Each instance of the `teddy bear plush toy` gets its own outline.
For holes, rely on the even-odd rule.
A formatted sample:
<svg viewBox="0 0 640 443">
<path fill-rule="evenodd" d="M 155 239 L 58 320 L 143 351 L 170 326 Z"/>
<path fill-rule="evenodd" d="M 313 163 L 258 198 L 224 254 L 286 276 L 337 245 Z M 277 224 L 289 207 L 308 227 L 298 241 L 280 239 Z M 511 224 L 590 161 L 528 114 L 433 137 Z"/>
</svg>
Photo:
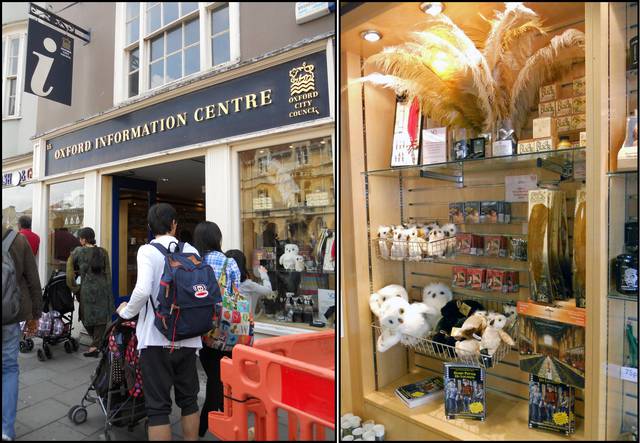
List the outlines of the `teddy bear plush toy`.
<svg viewBox="0 0 640 443">
<path fill-rule="evenodd" d="M 399 297 L 408 302 L 408 294 L 405 288 L 400 285 L 395 284 L 391 284 L 384 287 L 380 289 L 376 292 L 371 294 L 369 303 L 371 311 L 378 317 L 380 317 L 380 309 L 384 302 L 393 297 Z"/>
<path fill-rule="evenodd" d="M 460 341 L 456 341 L 455 346 L 456 350 L 456 354 L 463 359 L 472 357 L 474 355 L 479 353 L 480 349 L 480 341 L 473 338 L 469 338 L 471 339 L 467 339 Z"/>
<path fill-rule="evenodd" d="M 438 324 L 442 317 L 441 310 L 446 304 L 452 300 L 452 293 L 450 288 L 446 285 L 442 283 L 432 283 L 424 287 L 422 295 L 422 300 L 425 305 L 433 307 L 436 312 L 434 315 L 428 315 L 428 320 L 431 326 L 434 327 Z"/>
<path fill-rule="evenodd" d="M 285 244 L 285 250 L 284 254 L 280 256 L 279 262 L 285 269 L 290 270 L 294 270 L 296 265 L 296 258 L 299 254 L 298 255 L 299 249 L 296 244 Z"/>
<path fill-rule="evenodd" d="M 377 346 L 378 351 L 384 352 L 399 342 L 408 345 L 414 344 L 427 334 L 431 328 L 428 322 L 425 314 L 434 312 L 432 308 L 421 303 L 414 303 L 410 304 L 401 297 L 393 297 L 382 304 L 380 311 L 380 323 L 382 332 L 378 339 Z"/>
<path fill-rule="evenodd" d="M 479 345 L 482 353 L 485 353 L 491 356 L 495 353 L 501 343 L 503 342 L 513 347 L 515 344 L 514 340 L 503 330 L 507 323 L 507 317 L 501 314 L 495 314 L 489 317 L 488 323 L 482 335 L 482 338 Z"/>
<path fill-rule="evenodd" d="M 453 327 L 460 327 L 466 319 L 478 310 L 484 310 L 484 306 L 475 300 L 451 300 L 444 305 L 441 309 L 442 318 L 437 325 L 437 331 L 443 331 L 447 334 L 450 334 Z"/>
<path fill-rule="evenodd" d="M 459 340 L 467 338 L 473 338 L 473 335 L 482 336 L 486 327 L 487 327 L 489 315 L 487 311 L 482 310 L 478 310 L 464 321 L 463 325 L 459 328 L 452 329 L 451 336 Z"/>
</svg>

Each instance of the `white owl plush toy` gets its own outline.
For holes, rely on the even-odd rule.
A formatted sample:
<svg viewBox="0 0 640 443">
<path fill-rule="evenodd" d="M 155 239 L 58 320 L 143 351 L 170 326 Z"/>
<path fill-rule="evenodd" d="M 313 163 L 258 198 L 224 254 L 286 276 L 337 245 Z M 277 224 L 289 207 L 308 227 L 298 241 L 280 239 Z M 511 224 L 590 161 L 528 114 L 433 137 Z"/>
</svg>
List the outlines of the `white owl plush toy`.
<svg viewBox="0 0 640 443">
<path fill-rule="evenodd" d="M 378 339 L 377 348 L 380 352 L 384 352 L 399 342 L 409 345 L 413 344 L 425 335 L 431 328 L 426 318 L 425 314 L 432 313 L 432 308 L 427 306 L 422 303 L 414 303 L 410 304 L 401 297 L 393 297 L 381 305 L 380 316 L 380 321 L 382 332 Z"/>
<path fill-rule="evenodd" d="M 380 225 L 378 229 L 378 239 L 379 249 L 381 257 L 385 259 L 389 259 L 389 247 L 387 241 L 389 239 L 392 237 L 391 227 L 386 225 Z"/>
<path fill-rule="evenodd" d="M 295 270 L 296 263 L 299 250 L 298 246 L 295 244 L 285 244 L 285 250 L 284 254 L 280 257 L 279 262 L 285 269 L 290 270 Z"/>
<path fill-rule="evenodd" d="M 395 284 L 391 284 L 384 287 L 380 289 L 375 293 L 371 294 L 370 299 L 370 308 L 373 313 L 378 317 L 380 317 L 380 313 L 381 307 L 387 300 L 393 297 L 398 297 L 408 301 L 408 294 L 406 290 L 403 286 Z"/>
<path fill-rule="evenodd" d="M 452 291 L 446 284 L 440 283 L 432 283 L 423 288 L 423 297 L 422 299 L 424 304 L 433 308 L 436 313 L 428 315 L 428 320 L 431 326 L 435 328 L 435 327 L 442 317 L 441 310 L 448 302 L 452 300 Z"/>
<path fill-rule="evenodd" d="M 295 268 L 296 271 L 301 272 L 305 270 L 304 257 L 300 255 L 297 255 L 296 257 Z"/>
<path fill-rule="evenodd" d="M 406 239 L 405 228 L 400 225 L 393 228 L 393 242 L 391 247 L 390 256 L 392 260 L 403 260 L 407 255 L 407 246 Z"/>
</svg>

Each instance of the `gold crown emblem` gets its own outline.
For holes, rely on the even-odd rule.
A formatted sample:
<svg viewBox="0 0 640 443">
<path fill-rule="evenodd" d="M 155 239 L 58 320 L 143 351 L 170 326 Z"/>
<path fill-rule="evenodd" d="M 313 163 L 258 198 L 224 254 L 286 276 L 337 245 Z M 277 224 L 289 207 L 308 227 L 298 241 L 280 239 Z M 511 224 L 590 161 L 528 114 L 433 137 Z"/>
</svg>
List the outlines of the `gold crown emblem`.
<svg viewBox="0 0 640 443">
<path fill-rule="evenodd" d="M 313 91 L 315 90 L 314 65 L 304 62 L 301 66 L 291 69 L 289 73 L 291 82 L 290 91 L 291 95 Z"/>
</svg>

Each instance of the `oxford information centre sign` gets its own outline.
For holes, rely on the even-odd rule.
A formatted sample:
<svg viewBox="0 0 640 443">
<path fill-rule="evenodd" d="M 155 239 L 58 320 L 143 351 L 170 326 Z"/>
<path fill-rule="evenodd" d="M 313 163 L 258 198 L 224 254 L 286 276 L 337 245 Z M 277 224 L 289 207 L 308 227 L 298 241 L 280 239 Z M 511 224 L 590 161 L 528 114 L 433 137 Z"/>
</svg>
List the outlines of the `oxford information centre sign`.
<svg viewBox="0 0 640 443">
<path fill-rule="evenodd" d="M 327 74 L 326 52 L 322 51 L 288 62 L 176 97 L 46 141 L 46 175 L 52 175 L 127 159 L 154 152 L 261 131 L 330 116 Z"/>
</svg>

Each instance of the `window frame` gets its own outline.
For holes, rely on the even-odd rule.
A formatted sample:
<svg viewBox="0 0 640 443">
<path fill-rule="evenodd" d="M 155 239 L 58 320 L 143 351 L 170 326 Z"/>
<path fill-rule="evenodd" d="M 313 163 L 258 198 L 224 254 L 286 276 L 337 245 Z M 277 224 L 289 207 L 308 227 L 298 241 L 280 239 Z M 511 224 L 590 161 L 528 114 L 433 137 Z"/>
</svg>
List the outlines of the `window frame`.
<svg viewBox="0 0 640 443">
<path fill-rule="evenodd" d="M 239 18 L 240 4 L 236 2 L 227 2 L 229 10 L 229 30 L 230 60 L 215 66 L 212 65 L 211 46 L 212 39 L 211 30 L 211 11 L 223 2 L 197 2 L 197 8 L 149 33 L 144 32 L 147 27 L 147 9 L 151 2 L 140 2 L 139 23 L 140 28 L 139 39 L 126 45 L 126 2 L 118 2 L 116 8 L 114 78 L 114 106 L 133 100 L 142 99 L 150 94 L 169 89 L 178 82 L 186 81 L 190 78 L 237 63 L 240 58 L 240 27 Z M 150 47 L 152 39 L 180 24 L 187 22 L 197 17 L 199 21 L 199 70 L 193 73 L 152 88 L 150 81 Z M 128 52 L 139 47 L 138 95 L 128 97 L 129 61 Z M 184 48 L 183 48 L 182 73 L 185 69 Z M 161 21 L 163 18 L 163 6 L 160 5 Z M 181 4 L 178 12 L 182 11 Z"/>
<path fill-rule="evenodd" d="M 2 40 L 3 48 L 2 73 L 2 120 L 8 120 L 18 119 L 22 118 L 22 91 L 24 88 L 24 79 L 26 40 L 26 23 L 10 31 L 3 31 Z M 16 71 L 16 75 L 9 75 L 8 68 L 9 70 L 10 46 L 12 40 L 18 40 L 18 50 Z M 8 85 L 10 80 L 15 79 L 16 86 L 14 104 L 14 114 L 8 115 L 9 90 Z"/>
</svg>

